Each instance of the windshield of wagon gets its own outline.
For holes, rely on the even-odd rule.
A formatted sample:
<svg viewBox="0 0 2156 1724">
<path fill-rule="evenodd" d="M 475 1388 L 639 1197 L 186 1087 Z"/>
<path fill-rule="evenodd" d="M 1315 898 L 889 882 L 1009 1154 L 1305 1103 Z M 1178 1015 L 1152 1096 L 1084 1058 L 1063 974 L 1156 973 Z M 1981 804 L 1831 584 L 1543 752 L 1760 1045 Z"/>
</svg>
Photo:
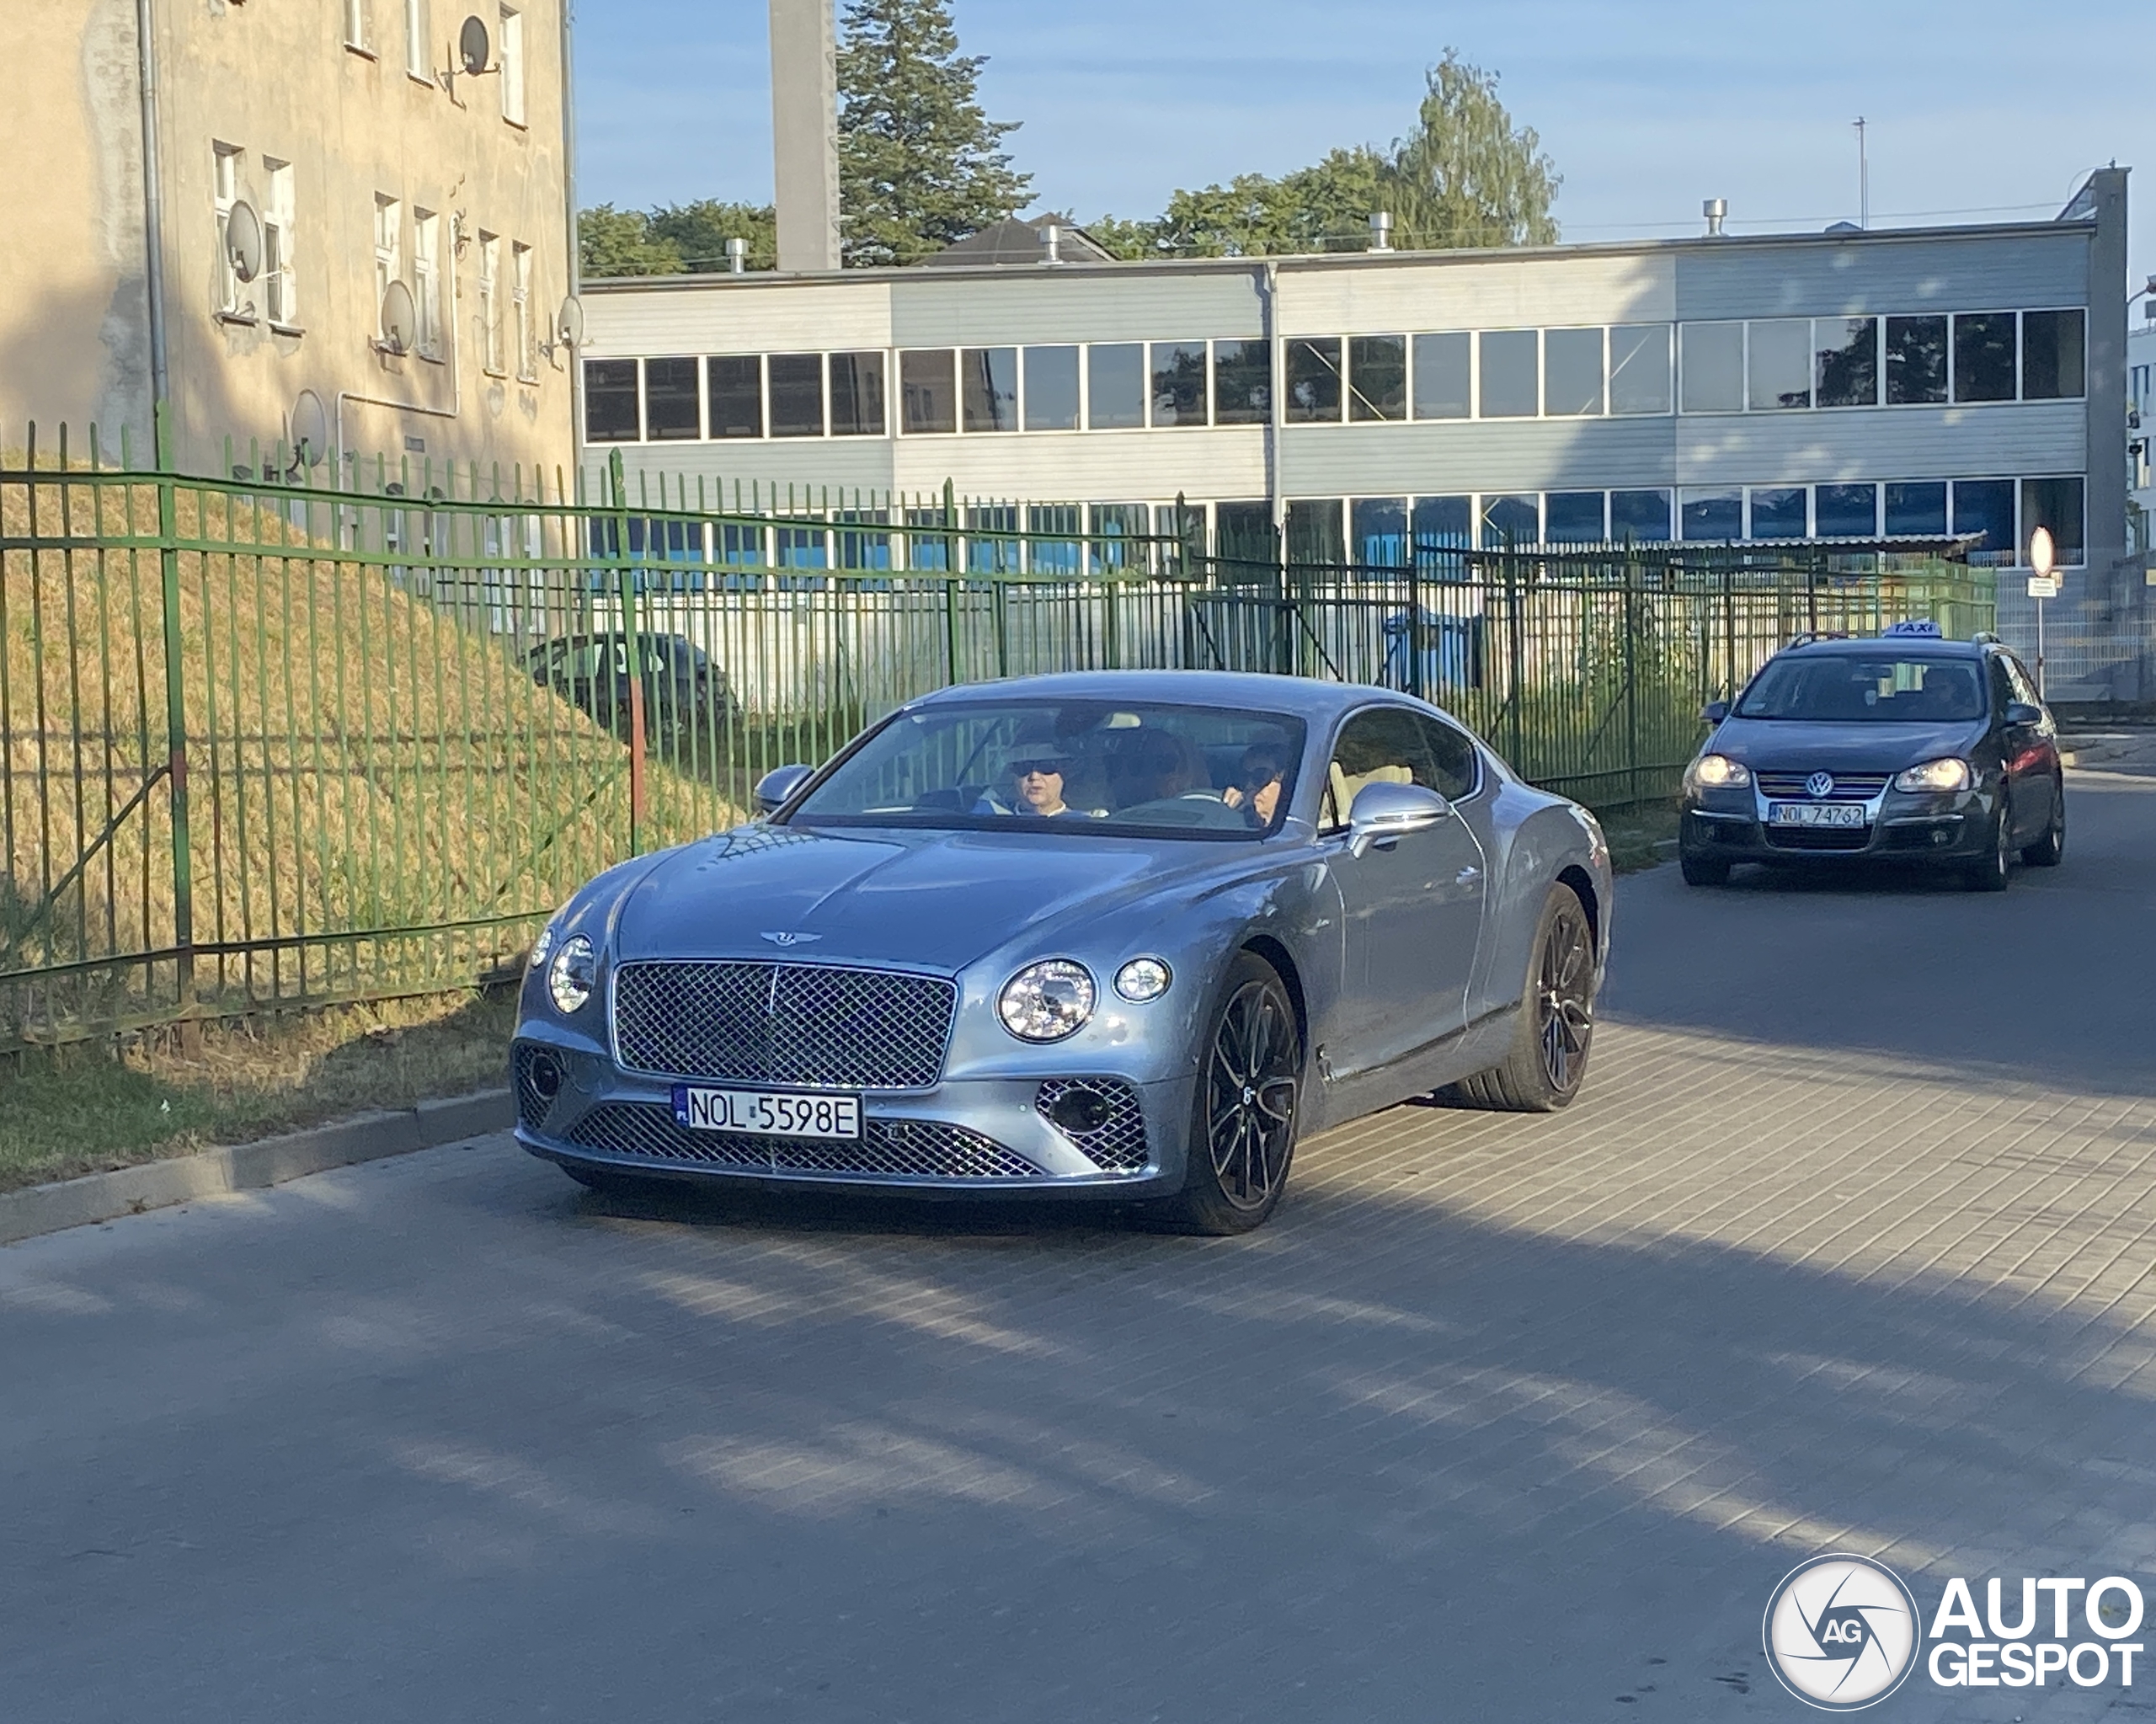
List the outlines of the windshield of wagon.
<svg viewBox="0 0 2156 1724">
<path fill-rule="evenodd" d="M 1036 700 L 936 707 L 897 716 L 842 759 L 787 818 L 789 825 L 906 825 L 1053 835 L 1133 835 L 1253 840 L 1277 829 L 1289 802 L 1305 735 L 1301 720 L 1274 713 L 1160 703 Z"/>
<path fill-rule="evenodd" d="M 1936 723 L 1978 720 L 1986 714 L 1985 694 L 1977 665 L 1972 660 L 1897 655 L 1889 652 L 1815 654 L 1784 657 L 1770 662 L 1747 688 L 1736 709 L 1737 717 L 1750 719 L 1790 719 L 1836 723 L 1855 722 Z"/>
</svg>

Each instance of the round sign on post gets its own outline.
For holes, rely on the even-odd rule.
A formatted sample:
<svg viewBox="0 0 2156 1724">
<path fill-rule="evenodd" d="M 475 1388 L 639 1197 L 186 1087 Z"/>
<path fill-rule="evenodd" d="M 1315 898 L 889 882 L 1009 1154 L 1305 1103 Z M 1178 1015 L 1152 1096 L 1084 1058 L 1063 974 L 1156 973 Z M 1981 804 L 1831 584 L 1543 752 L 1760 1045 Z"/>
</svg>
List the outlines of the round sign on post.
<svg viewBox="0 0 2156 1724">
<path fill-rule="evenodd" d="M 2054 542 L 2047 528 L 2040 526 L 2032 532 L 2028 550 L 2028 565 L 2032 572 L 2028 583 L 2028 596 L 2040 600 L 2059 596 L 2060 583 L 2055 574 L 2056 555 Z"/>
</svg>

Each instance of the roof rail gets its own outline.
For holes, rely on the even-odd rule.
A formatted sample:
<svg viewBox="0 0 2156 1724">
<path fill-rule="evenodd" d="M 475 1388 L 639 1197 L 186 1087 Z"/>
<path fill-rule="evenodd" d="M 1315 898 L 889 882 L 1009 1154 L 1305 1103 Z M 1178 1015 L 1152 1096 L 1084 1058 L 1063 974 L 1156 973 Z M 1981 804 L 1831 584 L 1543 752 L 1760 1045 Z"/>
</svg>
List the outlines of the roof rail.
<svg viewBox="0 0 2156 1724">
<path fill-rule="evenodd" d="M 2004 644 L 2002 638 L 1991 631 L 1980 630 L 1975 632 L 1971 638 L 1972 643 L 1982 644 Z"/>
<path fill-rule="evenodd" d="M 1830 630 L 1801 632 L 1790 637 L 1785 644 L 1785 649 L 1817 641 L 1833 639 L 1847 639 L 1852 638 L 1848 631 Z"/>
</svg>

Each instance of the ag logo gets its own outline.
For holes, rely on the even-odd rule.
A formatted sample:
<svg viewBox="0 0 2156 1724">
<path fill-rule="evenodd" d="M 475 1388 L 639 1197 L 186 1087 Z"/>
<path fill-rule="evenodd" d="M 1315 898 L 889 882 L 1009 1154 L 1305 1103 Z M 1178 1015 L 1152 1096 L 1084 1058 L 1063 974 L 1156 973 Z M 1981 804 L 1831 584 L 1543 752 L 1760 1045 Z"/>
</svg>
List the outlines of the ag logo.
<svg viewBox="0 0 2156 1724">
<path fill-rule="evenodd" d="M 1900 1577 L 1882 1564 L 1860 1556 L 1837 1554 L 1816 1557 L 1785 1576 L 1769 1602 L 1764 1621 L 1764 1649 L 1776 1675 L 1797 1698 L 1823 1711 L 1858 1711 L 1883 1699 L 1902 1683 L 1916 1663 L 1921 1627 L 1914 1598 Z"/>
</svg>

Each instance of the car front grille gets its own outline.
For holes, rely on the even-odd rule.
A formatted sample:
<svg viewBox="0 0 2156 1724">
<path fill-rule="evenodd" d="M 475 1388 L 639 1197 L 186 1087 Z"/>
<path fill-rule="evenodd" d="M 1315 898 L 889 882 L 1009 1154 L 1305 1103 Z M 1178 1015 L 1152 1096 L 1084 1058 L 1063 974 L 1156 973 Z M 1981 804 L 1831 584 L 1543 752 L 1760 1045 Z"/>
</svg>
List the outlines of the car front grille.
<svg viewBox="0 0 2156 1724">
<path fill-rule="evenodd" d="M 1143 1171 L 1150 1162 L 1145 1123 L 1135 1087 L 1122 1080 L 1054 1080 L 1041 1084 L 1037 1093 L 1036 1110 L 1097 1166 L 1107 1172 L 1133 1173 Z M 1106 1115 L 1098 1126 L 1076 1130 L 1055 1120 L 1056 1103 L 1077 1089 L 1092 1092 L 1107 1104 Z"/>
<path fill-rule="evenodd" d="M 1831 851 L 1849 852 L 1865 850 L 1872 836 L 1872 828 L 1779 827 L 1769 825 L 1763 829 L 1767 845 L 1778 850 L 1817 852 Z"/>
<path fill-rule="evenodd" d="M 1043 1170 L 978 1132 L 944 1122 L 868 1118 L 859 1141 L 762 1137 L 694 1130 L 678 1124 L 668 1108 L 638 1103 L 606 1103 L 595 1108 L 568 1129 L 564 1142 L 622 1156 L 680 1164 L 718 1166 L 746 1172 L 866 1177 L 909 1177 L 971 1180 L 1038 1179 Z"/>
<path fill-rule="evenodd" d="M 535 1074 L 542 1050 L 528 1043 L 517 1043 L 512 1055 L 512 1077 L 519 1123 L 534 1130 L 542 1127 L 559 1094 L 549 1095 L 541 1090 Z"/>
<path fill-rule="evenodd" d="M 930 1087 L 939 1077 L 956 1005 L 956 988 L 947 980 L 905 973 L 825 965 L 723 961 L 631 963 L 615 971 L 611 995 L 616 1050 L 625 1068 L 656 1075 L 819 1088 L 905 1089 Z"/>
<path fill-rule="evenodd" d="M 1879 795 L 1885 787 L 1890 775 L 1877 773 L 1831 773 L 1833 788 L 1822 798 L 1814 798 L 1807 787 L 1808 771 L 1759 771 L 1756 776 L 1760 793 L 1773 800 L 1817 800 L 1829 803 L 1865 802 Z"/>
</svg>

